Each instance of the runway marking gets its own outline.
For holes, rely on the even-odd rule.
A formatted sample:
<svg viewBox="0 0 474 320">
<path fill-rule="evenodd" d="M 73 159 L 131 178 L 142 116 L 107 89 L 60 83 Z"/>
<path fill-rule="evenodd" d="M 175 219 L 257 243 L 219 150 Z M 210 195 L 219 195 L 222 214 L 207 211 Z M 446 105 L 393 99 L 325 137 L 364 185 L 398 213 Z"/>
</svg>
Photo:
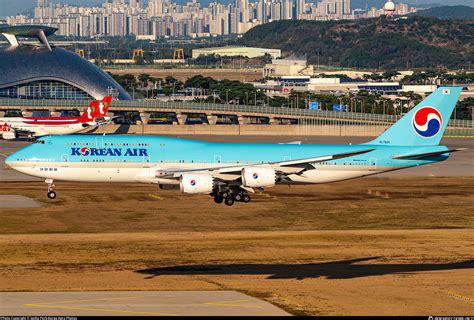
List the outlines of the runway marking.
<svg viewBox="0 0 474 320">
<path fill-rule="evenodd" d="M 149 196 L 155 199 L 159 200 L 163 200 L 164 199 L 160 196 L 159 196 L 152 194 L 148 194 Z"/>
<path fill-rule="evenodd" d="M 233 306 L 247 308 L 262 308 L 262 306 L 250 305 L 243 305 L 238 303 L 244 303 L 249 301 L 247 300 L 236 300 L 232 301 L 223 301 L 209 302 L 203 303 L 208 305 L 225 306 Z"/>
<path fill-rule="evenodd" d="M 464 301 L 469 303 L 473 303 L 474 305 L 474 299 L 458 294 L 452 292 L 448 292 L 448 295 L 456 299 Z"/>
<path fill-rule="evenodd" d="M 145 298 L 142 296 L 131 296 L 127 297 L 107 298 L 94 299 L 84 300 L 73 300 L 57 301 L 45 302 L 37 303 L 33 303 L 31 304 L 37 305 L 41 305 L 46 304 L 44 305 L 53 304 L 69 303 L 82 302 L 94 302 L 98 301 L 117 300 L 136 299 L 141 298 Z"/>
<path fill-rule="evenodd" d="M 74 307 L 66 306 L 62 306 L 44 305 L 26 304 L 23 306 L 31 307 L 48 308 L 59 309 L 78 310 L 95 311 L 110 312 L 123 313 L 136 314 L 151 315 L 172 316 L 177 316 L 177 314 L 166 314 L 162 313 L 146 312 L 135 311 L 125 310 L 107 309 L 99 308 Z"/>
<path fill-rule="evenodd" d="M 139 311 L 123 310 L 112 309 L 98 308 L 80 307 L 76 306 L 65 306 L 51 305 L 54 304 L 72 303 L 89 302 L 107 301 L 114 300 L 121 300 L 134 299 L 145 298 L 142 296 L 133 296 L 129 297 L 107 298 L 85 300 L 77 300 L 55 301 L 50 302 L 36 303 L 25 304 L 22 306 L 31 307 L 44 308 L 61 309 L 74 310 L 97 311 L 110 312 L 123 313 L 136 314 L 149 315 L 172 316 L 177 316 L 177 314 L 171 314 L 152 312 Z"/>
</svg>

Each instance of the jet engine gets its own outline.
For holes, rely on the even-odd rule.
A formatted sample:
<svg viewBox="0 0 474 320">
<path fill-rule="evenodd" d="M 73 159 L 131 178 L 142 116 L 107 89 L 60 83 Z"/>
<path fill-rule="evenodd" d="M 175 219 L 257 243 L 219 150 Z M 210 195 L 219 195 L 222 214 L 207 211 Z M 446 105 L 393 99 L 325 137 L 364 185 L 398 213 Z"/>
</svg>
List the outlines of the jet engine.
<svg viewBox="0 0 474 320">
<path fill-rule="evenodd" d="M 211 175 L 207 174 L 182 174 L 180 178 L 180 189 L 182 193 L 193 194 L 207 194 L 212 192 L 214 188 L 214 179 Z"/>
<path fill-rule="evenodd" d="M 243 186 L 248 187 L 270 187 L 275 185 L 277 178 L 277 174 L 273 167 L 246 167 L 242 169 L 242 182 Z"/>
<path fill-rule="evenodd" d="M 16 132 L 14 131 L 4 131 L 2 135 L 3 139 L 8 140 L 13 140 L 17 138 Z"/>
</svg>

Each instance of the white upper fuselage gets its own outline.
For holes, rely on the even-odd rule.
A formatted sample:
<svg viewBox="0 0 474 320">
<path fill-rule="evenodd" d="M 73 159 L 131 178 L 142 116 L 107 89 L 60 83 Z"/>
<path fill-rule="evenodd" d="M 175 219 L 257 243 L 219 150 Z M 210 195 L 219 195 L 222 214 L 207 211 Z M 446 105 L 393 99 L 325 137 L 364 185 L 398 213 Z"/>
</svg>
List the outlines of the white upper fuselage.
<svg viewBox="0 0 474 320">
<path fill-rule="evenodd" d="M 95 124 L 94 122 L 81 122 L 78 117 L 61 117 L 39 118 L 13 117 L 0 118 L 0 133 L 13 131 L 20 132 L 27 132 L 33 137 L 39 137 L 47 135 L 61 135 L 81 132 L 88 127 Z"/>
<path fill-rule="evenodd" d="M 426 160 L 396 160 L 393 156 L 410 153 L 420 153 L 436 150 L 447 150 L 444 146 L 428 147 L 405 147 L 362 145 L 290 145 L 268 144 L 213 143 L 165 137 L 145 136 L 127 136 L 75 135 L 47 137 L 42 138 L 36 143 L 17 152 L 7 158 L 7 164 L 17 170 L 26 174 L 47 179 L 90 182 L 137 182 L 167 184 L 178 184 L 177 178 L 168 176 L 170 171 L 187 172 L 194 170 L 208 171 L 216 168 L 269 166 L 289 177 L 290 183 L 306 184 L 331 182 L 354 178 L 446 160 L 448 155 L 442 155 Z M 369 149 L 366 153 L 344 158 L 314 163 L 311 168 L 301 173 L 301 166 L 281 166 L 279 162 L 353 152 L 357 152 Z M 240 178 L 240 173 L 212 172 L 213 177 L 227 181 L 232 181 Z"/>
</svg>

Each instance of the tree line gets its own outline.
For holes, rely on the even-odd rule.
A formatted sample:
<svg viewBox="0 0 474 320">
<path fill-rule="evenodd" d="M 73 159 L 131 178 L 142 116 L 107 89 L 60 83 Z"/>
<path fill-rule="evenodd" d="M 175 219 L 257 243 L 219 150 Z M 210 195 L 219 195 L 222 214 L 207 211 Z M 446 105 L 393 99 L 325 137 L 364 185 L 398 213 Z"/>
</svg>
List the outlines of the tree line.
<svg viewBox="0 0 474 320">
<path fill-rule="evenodd" d="M 421 101 L 423 97 L 412 92 L 403 92 L 395 99 L 389 99 L 377 93 L 362 90 L 356 93 L 351 93 L 340 95 L 293 91 L 287 96 L 280 96 L 268 95 L 264 91 L 257 89 L 251 84 L 241 82 L 237 80 L 218 80 L 200 75 L 193 76 L 185 81 L 181 81 L 171 76 L 163 78 L 152 77 L 147 74 L 141 74 L 137 76 L 127 74 L 123 75 L 111 75 L 130 93 L 134 92 L 134 98 L 145 98 L 152 99 L 161 96 L 166 96 L 180 100 L 179 94 L 192 94 L 196 97 L 192 100 L 197 103 L 209 103 L 246 105 L 308 109 L 310 102 L 318 101 L 321 110 L 332 110 L 334 104 L 344 104 L 347 112 L 354 112 L 395 115 L 404 114 Z M 472 108 L 474 104 L 474 98 L 469 98 L 458 102 L 456 115 L 456 119 L 472 119 Z M 396 73 L 388 71 L 384 77 L 394 77 Z M 416 75 L 414 79 L 419 79 Z"/>
</svg>

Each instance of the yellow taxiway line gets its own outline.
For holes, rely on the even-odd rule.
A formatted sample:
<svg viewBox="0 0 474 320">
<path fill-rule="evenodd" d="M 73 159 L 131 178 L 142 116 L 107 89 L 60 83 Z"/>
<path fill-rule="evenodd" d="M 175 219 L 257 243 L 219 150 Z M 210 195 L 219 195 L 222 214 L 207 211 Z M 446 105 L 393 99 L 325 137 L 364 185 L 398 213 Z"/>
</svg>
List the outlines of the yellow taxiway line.
<svg viewBox="0 0 474 320">
<path fill-rule="evenodd" d="M 250 305 L 244 305 L 240 303 L 244 303 L 249 301 L 248 300 L 236 300 L 232 301 L 225 301 L 209 302 L 203 303 L 208 305 L 225 306 L 241 307 L 245 308 L 262 308 L 262 306 Z"/>
<path fill-rule="evenodd" d="M 456 299 L 464 301 L 470 303 L 474 303 L 474 299 L 458 294 L 452 292 L 448 292 L 448 295 Z"/>
<path fill-rule="evenodd" d="M 134 299 L 145 298 L 141 296 L 133 296 L 131 297 L 108 298 L 85 300 L 72 300 L 41 303 L 36 303 L 24 304 L 23 306 L 29 307 L 44 308 L 60 309 L 75 310 L 96 311 L 107 312 L 122 313 L 135 314 L 148 315 L 171 316 L 177 316 L 177 314 L 171 314 L 152 312 L 126 310 L 98 308 L 81 307 L 75 306 L 53 305 L 54 304 L 72 303 L 89 302 L 107 301 L 114 300 L 121 300 Z"/>
</svg>

